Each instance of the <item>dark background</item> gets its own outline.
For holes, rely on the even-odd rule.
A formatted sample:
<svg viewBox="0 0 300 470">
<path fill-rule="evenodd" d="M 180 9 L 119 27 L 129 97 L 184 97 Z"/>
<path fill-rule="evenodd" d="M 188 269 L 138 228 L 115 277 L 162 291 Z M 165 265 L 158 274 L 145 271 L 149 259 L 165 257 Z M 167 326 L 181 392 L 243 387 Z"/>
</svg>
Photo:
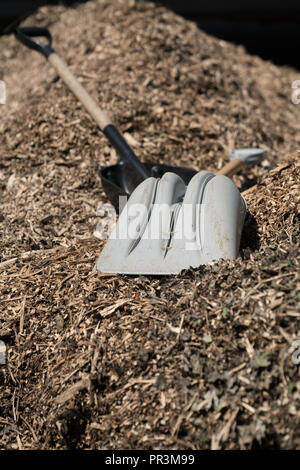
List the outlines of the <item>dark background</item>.
<svg viewBox="0 0 300 470">
<path fill-rule="evenodd" d="M 300 0 L 200 0 L 196 1 L 186 0 L 162 0 L 159 2 L 180 14 L 198 23 L 200 28 L 220 38 L 244 45 L 250 53 L 257 54 L 278 64 L 288 64 L 300 69 Z M 71 5 L 88 0 L 51 0 L 0 0 L 0 26 L 1 30 L 15 19 L 34 10 L 39 6 L 47 4 L 58 4 Z"/>
</svg>

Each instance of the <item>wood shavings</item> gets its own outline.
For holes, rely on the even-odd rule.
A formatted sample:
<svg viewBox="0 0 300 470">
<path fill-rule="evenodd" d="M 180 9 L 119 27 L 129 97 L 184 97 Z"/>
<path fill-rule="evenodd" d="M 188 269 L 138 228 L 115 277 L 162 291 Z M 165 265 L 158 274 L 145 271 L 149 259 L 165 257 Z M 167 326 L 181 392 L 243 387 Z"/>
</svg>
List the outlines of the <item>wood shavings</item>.
<svg viewBox="0 0 300 470">
<path fill-rule="evenodd" d="M 105 241 L 92 238 L 98 220 L 97 208 L 106 201 L 98 175 L 99 168 L 115 162 L 117 157 L 103 135 L 42 57 L 24 48 L 12 36 L 1 38 L 0 63 L 8 89 L 7 103 L 0 117 L 0 232 L 0 338 L 6 345 L 6 364 L 0 365 L 1 447 L 9 449 L 219 449 L 300 448 L 297 410 L 300 406 L 299 367 L 294 364 L 286 349 L 299 335 L 299 162 L 300 132 L 299 109 L 290 101 L 290 87 L 298 72 L 287 67 L 278 67 L 246 53 L 244 49 L 205 34 L 194 24 L 151 2 L 93 0 L 70 10 L 62 6 L 46 7 L 27 20 L 26 25 L 50 25 L 55 47 L 96 100 L 109 112 L 141 159 L 211 170 L 224 166 L 231 148 L 263 146 L 269 152 L 265 165 L 246 168 L 233 179 L 245 195 L 248 206 L 239 259 L 215 263 L 171 277 L 101 275 L 91 271 Z"/>
</svg>

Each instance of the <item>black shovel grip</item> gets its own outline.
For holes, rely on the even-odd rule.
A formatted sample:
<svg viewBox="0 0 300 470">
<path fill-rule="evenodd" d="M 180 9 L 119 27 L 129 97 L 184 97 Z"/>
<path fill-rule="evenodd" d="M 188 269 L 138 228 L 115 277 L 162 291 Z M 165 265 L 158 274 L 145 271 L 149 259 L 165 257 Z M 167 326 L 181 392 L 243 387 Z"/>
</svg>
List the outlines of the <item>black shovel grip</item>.
<svg viewBox="0 0 300 470">
<path fill-rule="evenodd" d="M 51 34 L 47 28 L 37 27 L 24 27 L 22 28 L 15 28 L 14 32 L 17 39 L 26 46 L 30 48 L 39 52 L 47 58 L 55 51 L 52 47 L 52 38 Z M 43 38 L 47 39 L 47 45 L 34 38 L 36 37 Z"/>
<path fill-rule="evenodd" d="M 113 124 L 110 124 L 105 127 L 103 131 L 105 135 L 117 151 L 121 158 L 121 161 L 125 162 L 130 165 L 132 169 L 136 172 L 138 177 L 142 180 L 147 178 L 152 175 L 142 162 L 138 159 L 133 150 L 128 144 L 124 138 Z"/>
</svg>

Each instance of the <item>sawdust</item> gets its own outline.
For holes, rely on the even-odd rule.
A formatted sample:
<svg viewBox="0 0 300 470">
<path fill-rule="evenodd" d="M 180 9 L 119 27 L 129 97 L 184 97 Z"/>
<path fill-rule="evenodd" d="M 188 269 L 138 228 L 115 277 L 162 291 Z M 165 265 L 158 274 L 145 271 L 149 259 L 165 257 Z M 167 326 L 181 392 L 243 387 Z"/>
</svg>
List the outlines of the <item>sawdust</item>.
<svg viewBox="0 0 300 470">
<path fill-rule="evenodd" d="M 43 8 L 25 24 L 50 24 L 55 46 L 94 97 L 114 116 L 115 123 L 127 134 L 140 158 L 215 170 L 225 163 L 229 148 L 261 145 L 269 151 L 263 166 L 246 169 L 234 180 L 246 193 L 249 210 L 242 239 L 241 257 L 233 262 L 223 261 L 175 276 L 156 277 L 101 276 L 91 270 L 104 242 L 93 239 L 97 206 L 106 201 L 97 174 L 99 166 L 111 163 L 117 158 L 99 131 L 42 57 L 20 46 L 12 37 L 1 38 L 0 62 L 8 93 L 7 105 L 1 107 L 0 174 L 1 199 L 0 214 L 1 247 L 0 258 L 0 339 L 6 343 L 7 363 L 0 366 L 0 448 L 50 449 L 73 448 L 96 449 L 212 449 L 300 448 L 299 406 L 300 398 L 299 365 L 293 364 L 290 346 L 299 338 L 299 185 L 300 109 L 290 99 L 291 83 L 300 76 L 292 68 L 278 67 L 246 54 L 243 48 L 222 42 L 199 31 L 195 25 L 152 3 L 127 1 L 112 3 L 101 0 L 67 10 L 62 7 Z"/>
</svg>

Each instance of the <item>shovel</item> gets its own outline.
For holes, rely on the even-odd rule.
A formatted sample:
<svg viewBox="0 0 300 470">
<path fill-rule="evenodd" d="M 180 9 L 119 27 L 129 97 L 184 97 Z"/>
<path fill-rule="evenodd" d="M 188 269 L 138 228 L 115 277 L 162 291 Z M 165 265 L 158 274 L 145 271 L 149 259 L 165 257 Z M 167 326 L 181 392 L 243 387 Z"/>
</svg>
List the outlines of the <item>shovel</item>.
<svg viewBox="0 0 300 470">
<path fill-rule="evenodd" d="M 105 193 L 112 204 L 118 210 L 120 196 L 130 196 L 138 185 L 149 177 L 160 178 L 166 173 L 171 172 L 179 176 L 187 186 L 197 171 L 193 169 L 179 166 L 149 162 L 142 163 L 137 157 L 132 149 L 104 111 L 100 109 L 93 99 L 79 82 L 69 69 L 65 63 L 52 48 L 52 38 L 51 34 L 47 28 L 34 27 L 18 28 L 14 30 L 16 38 L 26 46 L 44 55 L 52 65 L 68 87 L 78 99 L 94 119 L 100 128 L 119 154 L 120 158 L 117 164 L 102 168 L 99 173 Z M 242 149 L 242 154 L 238 153 L 232 157 L 234 159 L 223 167 L 219 174 L 231 176 L 240 169 L 242 165 L 248 162 L 248 155 L 250 152 L 252 163 L 261 160 L 261 149 Z M 45 43 L 35 38 L 44 38 L 47 42 Z M 251 151 L 245 153 L 244 150 Z"/>
<path fill-rule="evenodd" d="M 120 155 L 120 159 L 117 164 L 101 170 L 100 174 L 106 194 L 112 203 L 117 207 L 119 195 L 131 195 L 119 218 L 110 237 L 96 263 L 95 269 L 105 273 L 150 274 L 178 274 L 182 269 L 199 266 L 221 258 L 232 259 L 238 257 L 240 239 L 246 211 L 245 201 L 232 181 L 226 176 L 234 173 L 247 161 L 261 158 L 264 152 L 259 149 L 242 149 L 231 155 L 232 160 L 221 170 L 222 174 L 216 175 L 205 171 L 199 172 L 191 169 L 154 163 L 143 164 L 138 158 L 108 117 L 99 107 L 70 71 L 67 66 L 52 48 L 52 36 L 46 28 L 16 28 L 15 36 L 25 45 L 43 54 L 55 68 L 59 75 L 95 120 L 101 129 Z M 42 43 L 34 37 L 43 37 L 47 39 L 47 44 Z"/>
</svg>

